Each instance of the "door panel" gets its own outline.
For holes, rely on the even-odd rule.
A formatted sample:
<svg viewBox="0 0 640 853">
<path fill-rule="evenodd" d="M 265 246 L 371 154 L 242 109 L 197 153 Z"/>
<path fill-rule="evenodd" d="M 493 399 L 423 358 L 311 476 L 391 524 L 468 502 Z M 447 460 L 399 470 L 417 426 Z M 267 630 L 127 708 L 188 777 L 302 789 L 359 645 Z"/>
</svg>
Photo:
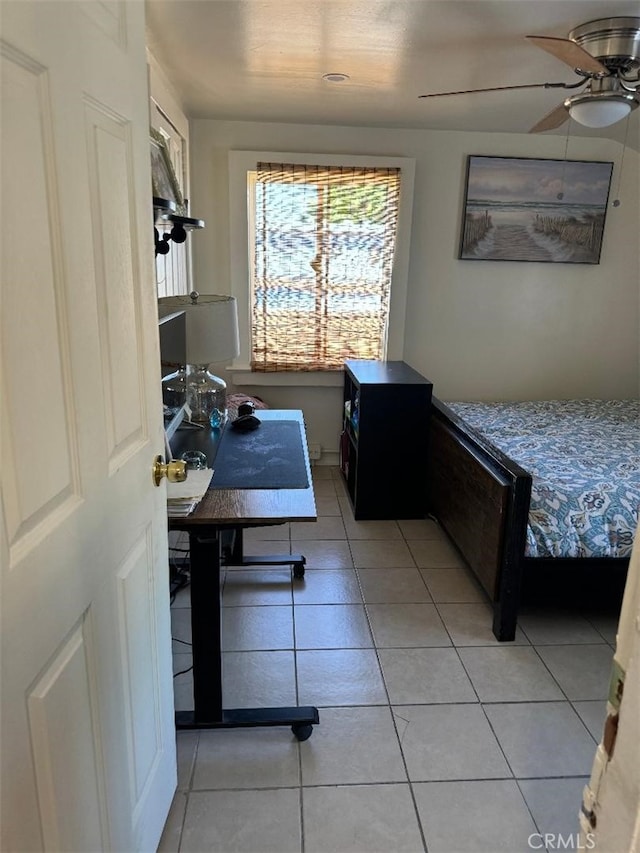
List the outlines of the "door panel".
<svg viewBox="0 0 640 853">
<path fill-rule="evenodd" d="M 145 382 L 140 349 L 140 312 L 136 291 L 133 285 L 135 274 L 134 249 L 136 242 L 135 223 L 130 220 L 128 207 L 121 204 L 130 189 L 131 159 L 130 155 L 131 143 L 129 128 L 124 119 L 112 117 L 93 105 L 86 108 L 86 133 L 89 164 L 91 212 L 98 306 L 99 337 L 110 471 L 117 470 L 146 437 L 141 406 L 144 399 L 143 390 Z"/>
<path fill-rule="evenodd" d="M 3 0 L 1 157 L 3 205 L 2 243 L 0 396 L 2 400 L 1 650 L 2 850 L 155 850 L 176 785 L 166 522 L 166 491 L 151 484 L 151 464 L 164 449 L 153 254 L 147 76 L 144 37 L 144 3 Z"/>
<path fill-rule="evenodd" d="M 94 740 L 97 728 L 94 716 L 97 703 L 95 692 L 95 663 L 87 636 L 91 620 L 83 618 L 82 622 L 63 643 L 28 696 L 29 729 L 33 748 L 37 788 L 45 849 L 58 851 L 76 849 L 94 850 L 108 849 L 106 806 L 98 745 Z"/>
<path fill-rule="evenodd" d="M 20 51 L 8 49 L 2 55 L 3 172 L 2 181 L 4 204 L 7 199 L 21 198 L 21 207 L 32 212 L 28 229 L 18 215 L 3 217 L 3 241 L 12 250 L 3 254 L 3 277 L 16 285 L 4 288 L 2 307 L 4 318 L 20 318 L 20 333 L 3 335 L 4 359 L 15 368 L 6 371 L 2 411 L 3 479 L 8 498 L 5 508 L 11 566 L 44 536 L 49 528 L 77 504 L 79 487 L 77 458 L 74 453 L 74 425 L 66 406 L 72 391 L 68 354 L 68 331 L 65 324 L 62 259 L 60 249 L 59 197 L 56 186 L 48 75 L 45 68 Z M 23 426 L 26 417 L 40 418 L 43 410 L 47 412 L 48 429 L 38 442 Z M 24 347 L 25 336 L 36 345 Z"/>
<path fill-rule="evenodd" d="M 130 743 L 129 764 L 133 802 L 137 806 L 148 783 L 149 778 L 162 747 L 161 711 L 156 687 L 159 681 L 157 653 L 154 630 L 156 619 L 154 608 L 155 595 L 154 590 L 152 531 L 148 529 L 127 556 L 118 573 L 119 612 L 121 647 L 121 655 L 126 662 L 125 681 L 125 692 L 127 732 Z"/>
</svg>

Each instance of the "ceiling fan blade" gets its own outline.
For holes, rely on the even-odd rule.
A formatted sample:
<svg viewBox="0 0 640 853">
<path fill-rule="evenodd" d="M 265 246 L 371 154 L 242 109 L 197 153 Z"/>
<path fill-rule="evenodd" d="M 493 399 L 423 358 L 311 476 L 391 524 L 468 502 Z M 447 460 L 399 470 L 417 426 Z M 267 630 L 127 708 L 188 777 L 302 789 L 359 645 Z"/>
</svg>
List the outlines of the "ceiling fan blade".
<svg viewBox="0 0 640 853">
<path fill-rule="evenodd" d="M 419 95 L 418 98 L 427 98 L 447 96 L 490 92 L 512 90 L 539 88 L 566 88 L 566 85 L 562 83 L 543 83 L 539 84 L 529 84 L 506 86 L 493 87 L 477 89 L 435 93 Z"/>
<path fill-rule="evenodd" d="M 569 118 L 569 114 L 563 103 L 561 103 L 539 121 L 530 129 L 529 133 L 536 133 L 557 128 L 561 125 Z"/>
<path fill-rule="evenodd" d="M 528 35 L 527 39 L 537 46 L 551 54 L 574 69 L 578 69 L 593 74 L 608 75 L 609 71 L 601 62 L 590 54 L 574 41 L 562 38 Z"/>
</svg>

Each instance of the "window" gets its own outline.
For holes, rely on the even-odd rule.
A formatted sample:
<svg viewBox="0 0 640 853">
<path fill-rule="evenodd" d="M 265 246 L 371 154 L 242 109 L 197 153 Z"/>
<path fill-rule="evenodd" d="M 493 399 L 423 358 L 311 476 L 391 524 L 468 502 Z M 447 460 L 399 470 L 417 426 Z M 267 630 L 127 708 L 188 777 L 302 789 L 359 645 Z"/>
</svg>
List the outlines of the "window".
<svg viewBox="0 0 640 853">
<path fill-rule="evenodd" d="M 332 167 L 298 164 L 260 163 L 249 181 L 254 182 L 252 228 L 251 299 L 252 309 L 251 368 L 258 371 L 341 370 L 345 358 L 381 359 L 385 357 L 390 289 L 398 214 L 401 171 L 397 168 Z"/>
<path fill-rule="evenodd" d="M 340 155 L 245 151 L 229 151 L 230 292 L 238 301 L 241 353 L 230 368 L 236 385 L 339 385 L 344 358 L 375 358 L 402 359 L 415 165 L 414 159 L 366 155 Z"/>
</svg>

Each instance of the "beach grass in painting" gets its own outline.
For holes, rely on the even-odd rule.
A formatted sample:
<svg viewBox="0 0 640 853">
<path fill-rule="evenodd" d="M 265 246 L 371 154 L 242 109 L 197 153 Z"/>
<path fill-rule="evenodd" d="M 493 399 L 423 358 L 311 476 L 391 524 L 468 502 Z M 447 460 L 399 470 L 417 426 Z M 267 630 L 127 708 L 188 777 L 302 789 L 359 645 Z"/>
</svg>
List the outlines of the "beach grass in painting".
<svg viewBox="0 0 640 853">
<path fill-rule="evenodd" d="M 599 264 L 613 163 L 598 162 L 480 156 L 468 156 L 465 200 L 459 254 L 459 259 L 527 261 L 594 264 Z"/>
</svg>

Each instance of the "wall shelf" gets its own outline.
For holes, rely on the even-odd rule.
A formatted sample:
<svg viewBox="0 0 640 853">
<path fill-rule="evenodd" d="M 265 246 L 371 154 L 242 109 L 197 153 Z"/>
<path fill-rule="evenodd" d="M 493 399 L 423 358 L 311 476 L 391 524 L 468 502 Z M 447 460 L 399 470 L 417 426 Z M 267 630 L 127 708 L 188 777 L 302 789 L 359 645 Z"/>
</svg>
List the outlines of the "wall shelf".
<svg viewBox="0 0 640 853">
<path fill-rule="evenodd" d="M 155 218 L 167 213 L 172 213 L 177 210 L 177 206 L 175 202 L 167 199 L 157 197 L 153 197 L 153 206 Z"/>
<path fill-rule="evenodd" d="M 170 241 L 177 243 L 185 242 L 188 231 L 198 230 L 205 227 L 205 222 L 199 219 L 181 215 L 176 213 L 177 207 L 176 203 L 167 199 L 153 197 L 154 223 L 154 232 L 155 254 L 167 255 L 170 249 Z M 171 226 L 171 230 L 165 230 L 161 236 L 157 225 Z"/>
<path fill-rule="evenodd" d="M 205 227 L 205 223 L 203 220 L 184 216 L 176 214 L 170 213 L 164 217 L 165 220 L 181 226 L 187 231 L 201 229 Z"/>
</svg>

